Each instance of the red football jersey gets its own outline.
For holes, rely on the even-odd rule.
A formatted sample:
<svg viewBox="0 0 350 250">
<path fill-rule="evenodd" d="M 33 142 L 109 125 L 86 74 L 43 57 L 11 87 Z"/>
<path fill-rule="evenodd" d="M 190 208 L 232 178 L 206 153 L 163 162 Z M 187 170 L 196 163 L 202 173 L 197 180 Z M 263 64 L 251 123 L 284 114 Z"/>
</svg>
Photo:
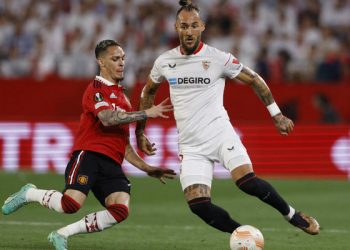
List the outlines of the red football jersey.
<svg viewBox="0 0 350 250">
<path fill-rule="evenodd" d="M 100 111 L 108 109 L 115 110 L 120 109 L 127 112 L 133 111 L 131 105 L 128 99 L 125 95 L 121 86 L 110 82 L 100 76 L 96 76 L 94 81 L 87 87 L 83 96 L 82 107 L 83 105 L 83 112 L 80 118 L 80 123 L 73 147 L 73 151 L 80 150 L 86 150 L 101 153 L 113 159 L 118 163 L 121 164 L 124 158 L 126 145 L 129 137 L 129 124 L 106 127 L 104 126 L 97 116 Z"/>
</svg>

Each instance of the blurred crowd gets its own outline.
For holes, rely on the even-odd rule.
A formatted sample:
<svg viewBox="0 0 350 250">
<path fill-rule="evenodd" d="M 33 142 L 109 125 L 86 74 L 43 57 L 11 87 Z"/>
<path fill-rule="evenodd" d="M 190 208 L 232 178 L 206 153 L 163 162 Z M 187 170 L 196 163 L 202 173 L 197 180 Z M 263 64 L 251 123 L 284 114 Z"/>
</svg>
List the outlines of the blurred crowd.
<svg viewBox="0 0 350 250">
<path fill-rule="evenodd" d="M 7 0 L 0 0 L 0 78 L 32 77 L 42 79 L 54 76 L 65 78 L 88 78 L 96 74 L 97 69 L 93 52 L 98 41 L 105 39 L 113 39 L 121 43 L 126 53 L 126 73 L 125 84 L 129 85 L 145 80 L 157 56 L 168 49 L 178 45 L 178 39 L 174 29 L 176 11 L 180 8 L 177 0 Z M 265 79 L 274 83 L 303 82 L 336 82 L 350 80 L 350 2 L 346 0 L 192 0 L 201 8 L 201 15 L 206 24 L 206 30 L 203 35 L 203 39 L 207 44 L 232 53 L 244 64 L 259 72 Z"/>
</svg>

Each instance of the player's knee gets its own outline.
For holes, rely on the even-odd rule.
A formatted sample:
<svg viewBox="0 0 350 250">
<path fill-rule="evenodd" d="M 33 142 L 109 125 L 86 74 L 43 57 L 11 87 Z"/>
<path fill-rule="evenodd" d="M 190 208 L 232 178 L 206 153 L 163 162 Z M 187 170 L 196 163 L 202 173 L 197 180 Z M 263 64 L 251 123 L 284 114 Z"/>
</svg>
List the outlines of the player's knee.
<svg viewBox="0 0 350 250">
<path fill-rule="evenodd" d="M 127 206 L 122 204 L 115 204 L 108 206 L 107 209 L 109 212 L 114 218 L 117 222 L 118 223 L 122 222 L 123 221 L 127 218 L 129 214 L 129 210 Z"/>
<path fill-rule="evenodd" d="M 64 194 L 61 199 L 61 205 L 64 212 L 70 214 L 75 213 L 80 209 L 81 205 L 79 203 L 69 196 L 65 194 Z"/>
<path fill-rule="evenodd" d="M 209 214 L 211 203 L 211 198 L 209 197 L 199 197 L 201 198 L 196 198 L 189 201 L 188 203 L 189 207 L 192 212 L 200 217 L 205 220 L 206 220 L 207 215 Z"/>
</svg>

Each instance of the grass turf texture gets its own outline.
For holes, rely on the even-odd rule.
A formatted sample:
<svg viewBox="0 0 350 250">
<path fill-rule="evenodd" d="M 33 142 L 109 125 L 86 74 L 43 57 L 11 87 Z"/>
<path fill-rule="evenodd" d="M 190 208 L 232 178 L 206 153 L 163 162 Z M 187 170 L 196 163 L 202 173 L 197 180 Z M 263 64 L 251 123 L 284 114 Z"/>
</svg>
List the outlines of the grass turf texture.
<svg viewBox="0 0 350 250">
<path fill-rule="evenodd" d="M 345 181 L 305 180 L 269 180 L 282 195 L 296 208 L 316 217 L 321 225 L 321 233 L 317 236 L 310 236 L 288 224 L 276 211 L 255 198 L 246 195 L 237 189 L 230 180 L 214 180 L 212 194 L 214 203 L 223 207 L 230 213 L 232 217 L 241 223 L 255 226 L 261 230 L 265 238 L 265 249 L 270 250 L 321 250 L 350 249 L 350 238 L 349 218 L 350 204 L 349 193 L 350 183 Z M 70 238 L 68 242 L 68 248 L 76 250 L 101 249 L 132 250 L 136 249 L 149 250 L 169 250 L 173 249 L 190 250 L 205 250 L 228 249 L 229 234 L 220 232 L 208 226 L 190 212 L 184 200 L 178 179 L 168 181 L 166 185 L 161 184 L 158 180 L 151 178 L 131 178 L 132 188 L 131 210 L 129 218 L 121 224 L 99 233 L 78 235 Z M 0 249 L 52 249 L 47 240 L 47 236 L 50 232 L 63 226 L 81 219 L 86 214 L 103 209 L 91 194 L 82 209 L 76 214 L 72 215 L 59 214 L 44 208 L 37 204 L 30 204 L 22 208 L 13 214 L 0 217 Z M 24 172 L 13 174 L 0 172 L 0 199 L 1 203 L 12 193 L 28 182 L 35 183 L 39 188 L 62 190 L 64 181 L 63 176 L 52 174 L 36 174 Z"/>
</svg>

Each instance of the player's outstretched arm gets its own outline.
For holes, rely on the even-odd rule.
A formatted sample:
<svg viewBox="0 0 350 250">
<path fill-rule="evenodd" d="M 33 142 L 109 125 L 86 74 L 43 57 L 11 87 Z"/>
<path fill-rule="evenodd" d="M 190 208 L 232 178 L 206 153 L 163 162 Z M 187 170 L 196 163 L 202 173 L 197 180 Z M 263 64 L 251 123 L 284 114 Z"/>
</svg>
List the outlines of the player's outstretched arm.
<svg viewBox="0 0 350 250">
<path fill-rule="evenodd" d="M 252 87 L 255 92 L 265 105 L 269 111 L 271 115 L 277 129 L 282 135 L 287 135 L 293 130 L 294 126 L 293 122 L 288 118 L 283 115 L 277 105 L 273 97 L 271 92 L 266 83 L 258 74 L 249 68 L 244 66 L 242 70 L 236 78 L 244 83 L 245 83 Z"/>
<path fill-rule="evenodd" d="M 127 112 L 119 110 L 103 110 L 98 113 L 98 117 L 104 126 L 110 126 L 126 124 L 138 121 L 139 120 L 145 120 L 147 119 L 147 115 L 145 111 L 129 112 Z"/>
<path fill-rule="evenodd" d="M 120 110 L 103 110 L 98 113 L 98 116 L 104 126 L 108 126 L 121 125 L 130 123 L 138 121 L 144 121 L 149 118 L 158 118 L 156 117 L 169 118 L 164 113 L 172 111 L 172 106 L 165 103 L 169 100 L 167 99 L 159 104 L 148 109 L 140 111 L 134 112 L 127 112 Z"/>
<path fill-rule="evenodd" d="M 138 148 L 147 155 L 154 155 L 156 150 L 155 145 L 155 144 L 150 142 L 146 136 L 145 137 L 144 131 L 146 124 L 146 120 L 141 120 L 137 122 L 136 131 L 135 130 L 136 135 L 137 143 Z M 153 106 L 156 93 L 159 87 L 159 84 L 154 83 L 151 79 L 150 77 L 149 77 L 145 86 L 142 91 L 141 95 L 140 100 L 139 110 L 144 110 L 152 107 Z"/>
<path fill-rule="evenodd" d="M 166 183 L 164 178 L 173 179 L 176 174 L 172 169 L 153 167 L 144 162 L 142 158 L 139 156 L 130 143 L 126 146 L 125 154 L 125 158 L 128 162 L 136 167 L 141 170 L 145 172 L 150 176 L 156 178 L 157 178 L 164 184 Z"/>
</svg>

